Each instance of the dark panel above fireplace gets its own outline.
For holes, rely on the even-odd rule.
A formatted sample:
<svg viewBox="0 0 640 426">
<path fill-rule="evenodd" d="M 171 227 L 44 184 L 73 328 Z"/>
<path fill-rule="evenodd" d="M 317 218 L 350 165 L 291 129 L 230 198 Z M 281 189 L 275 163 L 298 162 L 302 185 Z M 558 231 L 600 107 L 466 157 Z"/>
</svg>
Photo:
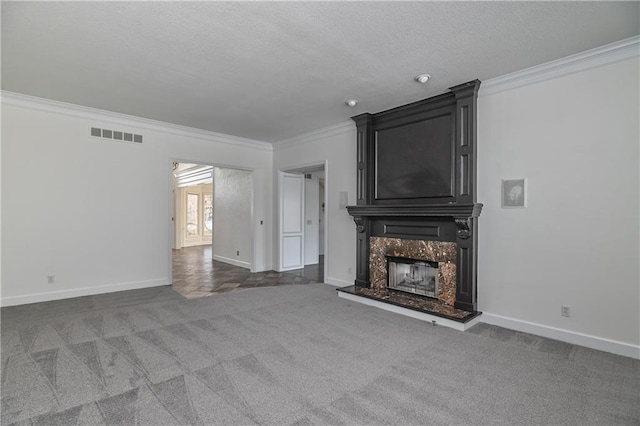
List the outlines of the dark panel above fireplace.
<svg viewBox="0 0 640 426">
<path fill-rule="evenodd" d="M 475 80 L 452 88 L 448 93 L 375 114 L 366 113 L 353 117 L 357 127 L 358 162 L 357 167 L 357 205 L 471 203 L 475 203 L 475 168 L 476 100 L 480 82 Z"/>
<path fill-rule="evenodd" d="M 375 133 L 375 200 L 394 200 L 440 198 L 454 199 L 454 152 L 455 148 L 453 135 L 452 116 L 453 110 L 446 114 L 433 117 L 426 116 L 418 117 L 420 121 L 378 129 Z"/>
</svg>

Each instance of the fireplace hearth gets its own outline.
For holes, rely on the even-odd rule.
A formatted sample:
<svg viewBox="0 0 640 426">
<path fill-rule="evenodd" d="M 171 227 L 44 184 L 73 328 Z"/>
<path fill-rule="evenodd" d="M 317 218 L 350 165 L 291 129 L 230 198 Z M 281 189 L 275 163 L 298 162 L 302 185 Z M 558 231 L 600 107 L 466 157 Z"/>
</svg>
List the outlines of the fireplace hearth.
<svg viewBox="0 0 640 426">
<path fill-rule="evenodd" d="M 357 205 L 346 206 L 356 225 L 356 279 L 354 285 L 340 290 L 341 292 L 462 322 L 478 316 L 476 287 L 477 255 L 477 222 L 483 205 L 476 202 L 476 100 L 480 82 L 476 80 L 452 88 L 445 94 L 376 114 L 362 114 L 353 118 L 357 127 Z"/>
</svg>

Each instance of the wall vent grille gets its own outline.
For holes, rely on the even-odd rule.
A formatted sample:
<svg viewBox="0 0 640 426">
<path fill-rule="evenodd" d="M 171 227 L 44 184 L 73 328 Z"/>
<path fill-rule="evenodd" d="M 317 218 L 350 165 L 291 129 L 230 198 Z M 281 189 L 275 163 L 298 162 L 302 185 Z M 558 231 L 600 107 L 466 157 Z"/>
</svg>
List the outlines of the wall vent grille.
<svg viewBox="0 0 640 426">
<path fill-rule="evenodd" d="M 124 142 L 141 143 L 143 142 L 143 136 L 135 133 L 116 130 L 112 130 L 99 128 L 95 127 L 90 127 L 90 136 L 105 139 Z"/>
</svg>

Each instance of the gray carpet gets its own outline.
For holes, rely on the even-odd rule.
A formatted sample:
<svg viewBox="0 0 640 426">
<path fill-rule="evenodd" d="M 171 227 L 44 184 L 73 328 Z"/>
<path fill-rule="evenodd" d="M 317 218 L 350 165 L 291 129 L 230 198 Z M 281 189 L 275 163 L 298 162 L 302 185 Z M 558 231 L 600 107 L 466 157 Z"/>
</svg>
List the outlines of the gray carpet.
<svg viewBox="0 0 640 426">
<path fill-rule="evenodd" d="M 640 361 L 481 324 L 465 334 L 337 298 L 335 289 L 323 283 L 254 289 L 187 301 L 168 287 L 132 291 L 2 309 L 2 424 L 41 425 L 142 424 L 146 425 L 227 424 L 305 425 L 310 424 L 457 424 L 573 424 L 577 425 L 640 424 Z"/>
</svg>

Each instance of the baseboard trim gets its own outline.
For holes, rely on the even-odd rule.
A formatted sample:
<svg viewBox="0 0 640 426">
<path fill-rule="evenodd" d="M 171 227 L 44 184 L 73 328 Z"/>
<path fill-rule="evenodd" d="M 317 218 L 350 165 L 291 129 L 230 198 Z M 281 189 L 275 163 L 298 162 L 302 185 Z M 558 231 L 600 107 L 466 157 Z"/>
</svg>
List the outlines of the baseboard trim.
<svg viewBox="0 0 640 426">
<path fill-rule="evenodd" d="M 481 321 L 482 314 L 464 323 L 421 312 L 382 302 L 340 291 L 338 291 L 338 297 L 346 299 L 355 302 L 374 307 L 416 319 L 430 323 L 434 325 L 444 326 L 450 328 L 460 331 L 466 331 Z"/>
<path fill-rule="evenodd" d="M 348 286 L 353 285 L 353 281 L 350 282 L 330 277 L 326 277 L 324 281 L 324 283 L 332 286 L 340 287 L 344 287 Z"/>
<path fill-rule="evenodd" d="M 640 345 L 634 345 L 590 335 L 529 322 L 484 312 L 481 318 L 481 322 L 523 332 L 582 346 L 598 350 L 636 359 L 640 359 Z"/>
<path fill-rule="evenodd" d="M 213 260 L 216 260 L 225 263 L 233 265 L 247 269 L 251 270 L 251 266 L 250 262 L 241 261 L 236 259 L 229 258 L 222 256 L 213 254 Z"/>
<path fill-rule="evenodd" d="M 159 279 L 134 282 L 103 285 L 92 287 L 87 287 L 56 291 L 39 293 L 21 296 L 13 296 L 0 298 L 0 306 L 4 307 L 51 301 L 79 297 L 107 293 L 146 288 L 170 285 L 172 280 L 164 279 Z"/>
</svg>

